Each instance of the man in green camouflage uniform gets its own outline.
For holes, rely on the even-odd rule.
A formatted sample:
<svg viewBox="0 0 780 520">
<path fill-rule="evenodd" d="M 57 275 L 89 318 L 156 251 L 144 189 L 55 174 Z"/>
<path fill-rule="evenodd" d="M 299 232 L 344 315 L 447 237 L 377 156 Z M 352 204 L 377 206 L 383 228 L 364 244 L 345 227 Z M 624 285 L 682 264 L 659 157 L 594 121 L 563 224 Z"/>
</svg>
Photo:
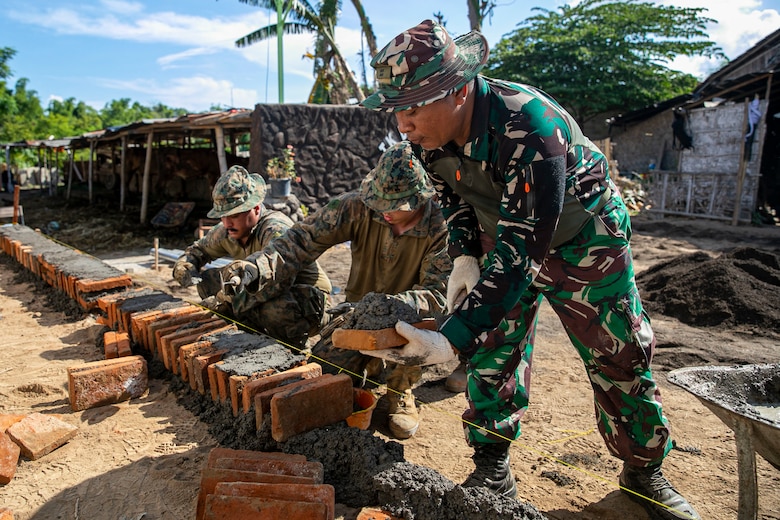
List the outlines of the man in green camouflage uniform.
<svg viewBox="0 0 780 520">
<path fill-rule="evenodd" d="M 650 367 L 656 341 L 636 287 L 629 241 L 631 232 L 628 212 L 610 176 L 605 156 L 582 133 L 575 121 L 556 101 L 534 87 L 487 78 L 478 74 L 488 58 L 487 41 L 476 31 L 453 40 L 442 26 L 429 19 L 397 36 L 372 59 L 380 89 L 362 103 L 368 108 L 395 112 L 399 131 L 415 144 L 435 186 L 449 229 L 449 251 L 455 262 L 447 294 L 464 289 L 470 292 L 454 309 L 438 331 L 419 331 L 401 322 L 395 328 L 410 341 L 405 347 L 377 354 L 398 361 L 410 358 L 434 363 L 451 358 L 454 350 L 468 358 L 467 410 L 464 414 L 468 443 L 474 447 L 476 470 L 464 485 L 486 487 L 505 496 L 516 496 L 516 485 L 509 467 L 509 445 L 520 436 L 520 419 L 528 406 L 532 353 L 539 304 L 544 296 L 561 320 L 584 363 L 593 389 L 599 430 L 610 452 L 625 463 L 619 479 L 622 489 L 646 506 L 654 517 L 698 519 L 698 514 L 664 477 L 659 467 L 672 446 L 668 422 L 662 411 L 660 394 Z"/>
<path fill-rule="evenodd" d="M 317 262 L 312 261 L 301 267 L 297 275 L 258 294 L 242 280 L 238 286 L 223 286 L 222 272 L 216 268 L 201 270 L 212 261 L 223 256 L 241 260 L 260 250 L 272 240 L 284 234 L 293 224 L 290 218 L 281 212 L 266 209 L 263 204 L 267 186 L 259 174 L 249 174 L 242 166 L 233 166 L 219 178 L 213 190 L 213 207 L 207 216 L 211 218 L 220 218 L 220 222 L 203 237 L 187 248 L 174 264 L 173 277 L 184 288 L 200 278 L 197 290 L 208 306 L 247 327 L 269 335 L 292 346 L 303 347 L 308 337 L 317 333 L 322 325 L 328 295 L 331 291 L 331 283 Z"/>
<path fill-rule="evenodd" d="M 412 154 L 410 142 L 394 144 L 384 152 L 378 164 L 364 179 L 359 190 L 348 192 L 332 199 L 321 209 L 295 225 L 261 251 L 245 258 L 260 293 L 279 282 L 296 276 L 302 267 L 313 262 L 333 246 L 349 241 L 352 261 L 345 291 L 346 302 L 358 302 L 369 292 L 388 294 L 406 303 L 418 311 L 422 317 L 435 317 L 443 315 L 445 306 L 445 285 L 452 266 L 446 250 L 446 229 L 440 209 L 433 200 L 434 190 L 417 158 Z M 421 378 L 420 366 L 393 365 L 387 378 L 389 407 L 388 422 L 391 433 L 397 438 L 410 438 L 418 429 L 419 419 L 411 387 Z M 354 374 L 364 375 L 372 358 L 363 356 L 360 352 L 333 348 L 329 335 L 341 321 L 335 318 L 323 333 L 323 338 L 311 350 L 316 359 L 325 359 L 323 370 L 336 371 L 345 368 Z M 245 276 L 245 263 L 239 262 L 224 269 L 226 276 Z"/>
</svg>

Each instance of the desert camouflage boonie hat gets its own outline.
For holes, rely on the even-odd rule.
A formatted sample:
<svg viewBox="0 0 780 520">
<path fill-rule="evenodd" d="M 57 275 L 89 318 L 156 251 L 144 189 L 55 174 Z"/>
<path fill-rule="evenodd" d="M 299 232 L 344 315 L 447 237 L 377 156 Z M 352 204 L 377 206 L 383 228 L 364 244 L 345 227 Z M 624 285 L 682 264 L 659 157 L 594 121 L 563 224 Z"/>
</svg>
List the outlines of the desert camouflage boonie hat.
<svg viewBox="0 0 780 520">
<path fill-rule="evenodd" d="M 391 146 L 384 152 L 375 168 L 371 170 L 363 180 L 360 189 L 361 198 L 368 207 L 378 212 L 401 211 L 414 211 L 434 196 L 435 191 L 420 161 L 412 152 L 411 143 L 404 141 Z"/>
<path fill-rule="evenodd" d="M 424 20 L 420 24 L 405 31 L 397 36 L 372 58 L 371 65 L 374 69 L 378 90 L 360 104 L 370 109 L 394 112 L 428 104 L 441 99 L 456 91 L 475 77 L 484 66 L 489 56 L 487 41 L 479 32 L 473 31 L 453 40 L 443 26 L 431 20 Z"/>
<path fill-rule="evenodd" d="M 247 211 L 261 203 L 264 199 L 266 191 L 266 185 L 264 180 L 259 174 L 251 173 L 241 166 L 232 166 L 229 170 L 221 175 L 214 187 L 212 192 L 213 208 L 206 214 L 210 218 L 220 218 Z"/>
</svg>

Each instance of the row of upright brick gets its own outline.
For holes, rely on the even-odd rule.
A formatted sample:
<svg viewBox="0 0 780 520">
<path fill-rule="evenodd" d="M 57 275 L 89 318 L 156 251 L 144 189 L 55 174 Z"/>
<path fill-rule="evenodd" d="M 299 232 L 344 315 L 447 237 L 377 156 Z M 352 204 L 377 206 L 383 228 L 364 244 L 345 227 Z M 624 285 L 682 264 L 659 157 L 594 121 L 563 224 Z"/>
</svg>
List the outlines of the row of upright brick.
<svg viewBox="0 0 780 520">
<path fill-rule="evenodd" d="M 264 335 L 248 333 L 205 309 L 149 287 L 137 287 L 129 277 L 99 260 L 54 242 L 44 235 L 19 225 L 0 227 L 0 248 L 43 281 L 73 298 L 83 309 L 98 314 L 97 319 L 110 330 L 103 335 L 104 359 L 67 368 L 71 408 L 76 411 L 138 397 L 147 389 L 146 360 L 154 360 L 190 386 L 191 390 L 211 399 L 218 406 L 230 407 L 233 417 L 253 413 L 257 429 L 270 428 L 272 437 L 280 443 L 299 433 L 347 419 L 353 413 L 353 390 L 350 376 L 323 374 L 321 366 Z M 292 518 L 333 519 L 335 499 L 333 488 L 323 484 L 321 464 L 302 460 L 301 456 L 238 450 L 227 455 L 223 450 L 212 455 L 202 475 L 197 520 L 221 518 Z"/>
</svg>

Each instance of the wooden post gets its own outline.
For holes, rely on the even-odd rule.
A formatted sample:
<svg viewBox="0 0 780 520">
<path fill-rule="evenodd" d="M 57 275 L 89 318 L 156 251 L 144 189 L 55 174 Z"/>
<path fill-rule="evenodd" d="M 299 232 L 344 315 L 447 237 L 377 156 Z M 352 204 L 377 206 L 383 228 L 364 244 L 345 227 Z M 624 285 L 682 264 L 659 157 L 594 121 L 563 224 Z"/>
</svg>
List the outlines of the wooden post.
<svg viewBox="0 0 780 520">
<path fill-rule="evenodd" d="M 90 144 L 90 152 L 88 164 L 88 198 L 91 205 L 93 201 L 93 158 L 95 145 L 95 141 L 91 139 Z"/>
<path fill-rule="evenodd" d="M 126 169 L 127 147 L 127 143 L 128 139 L 126 134 L 121 137 L 121 147 L 120 170 L 120 211 L 124 211 L 125 207 L 125 185 Z"/>
<path fill-rule="evenodd" d="M 159 271 L 159 238 L 155 237 L 153 242 L 154 250 L 154 269 L 155 271 Z"/>
<path fill-rule="evenodd" d="M 140 223 L 142 224 L 146 223 L 150 183 L 150 171 L 151 167 L 152 153 L 154 134 L 152 130 L 150 129 L 147 140 L 146 149 L 146 155 L 144 167 L 142 186 L 142 198 L 140 218 Z"/>
<path fill-rule="evenodd" d="M 71 195 L 71 190 L 72 180 L 74 169 L 74 151 L 70 148 L 68 154 L 70 160 L 67 185 L 66 196 L 66 200 L 69 200 Z"/>
<path fill-rule="evenodd" d="M 14 187 L 13 204 L 13 214 L 12 223 L 17 225 L 19 218 L 19 205 L 20 191 L 20 187 L 17 183 Z"/>
<path fill-rule="evenodd" d="M 220 170 L 220 175 L 228 170 L 226 159 L 224 143 L 224 134 L 223 130 L 221 126 L 217 125 L 215 129 L 215 136 L 218 159 Z"/>
<path fill-rule="evenodd" d="M 741 209 L 741 200 L 746 169 L 745 152 L 745 136 L 747 132 L 749 120 L 748 121 L 749 107 L 749 98 L 745 98 L 743 122 L 739 140 L 740 148 L 739 164 L 736 182 L 736 194 L 735 205 L 731 223 L 734 227 L 738 224 L 739 216 Z"/>
</svg>

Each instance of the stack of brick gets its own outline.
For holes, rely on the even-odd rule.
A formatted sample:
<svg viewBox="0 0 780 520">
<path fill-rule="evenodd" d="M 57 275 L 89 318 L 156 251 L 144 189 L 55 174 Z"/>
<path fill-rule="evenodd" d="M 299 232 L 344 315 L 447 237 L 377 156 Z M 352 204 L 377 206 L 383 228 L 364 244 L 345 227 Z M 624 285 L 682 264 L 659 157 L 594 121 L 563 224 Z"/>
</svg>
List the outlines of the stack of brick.
<svg viewBox="0 0 780 520">
<path fill-rule="evenodd" d="M 20 455 L 30 460 L 37 460 L 50 453 L 70 440 L 78 433 L 78 428 L 62 420 L 57 415 L 36 412 L 28 415 L 0 415 L 0 485 L 8 484 L 14 478 Z"/>
<path fill-rule="evenodd" d="M 213 520 L 226 518 L 263 520 L 284 518 L 290 520 L 333 520 L 335 516 L 335 491 L 333 487 L 323 483 L 324 469 L 321 463 L 307 460 L 305 456 L 300 455 L 221 448 L 215 448 L 210 452 L 206 467 L 202 470 L 196 515 L 196 520 Z"/>
</svg>

